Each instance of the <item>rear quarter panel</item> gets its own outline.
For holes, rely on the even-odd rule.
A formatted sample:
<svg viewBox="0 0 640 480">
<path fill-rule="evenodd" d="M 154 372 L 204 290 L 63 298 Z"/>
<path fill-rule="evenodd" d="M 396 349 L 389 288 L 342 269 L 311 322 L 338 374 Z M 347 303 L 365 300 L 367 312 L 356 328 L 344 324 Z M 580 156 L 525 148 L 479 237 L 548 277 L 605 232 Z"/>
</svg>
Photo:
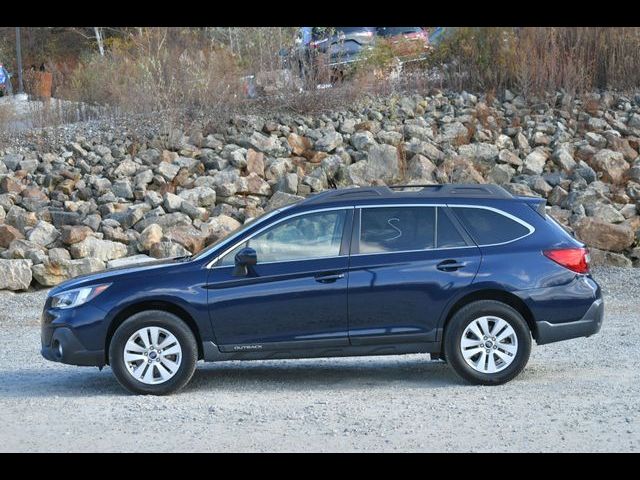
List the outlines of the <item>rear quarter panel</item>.
<svg viewBox="0 0 640 480">
<path fill-rule="evenodd" d="M 578 274 L 563 267 L 544 256 L 543 251 L 547 249 L 576 247 L 582 245 L 549 219 L 543 217 L 523 202 L 493 200 L 482 204 L 502 210 L 519 218 L 534 227 L 535 231 L 522 239 L 501 245 L 480 247 L 482 258 L 479 270 L 472 284 L 464 291 L 459 293 L 450 303 L 449 308 L 457 301 L 470 293 L 485 290 L 497 290 L 509 292 L 520 298 L 528 307 L 535 321 L 547 321 L 553 323 L 573 321 L 580 319 L 600 294 L 599 288 L 590 276 Z"/>
</svg>

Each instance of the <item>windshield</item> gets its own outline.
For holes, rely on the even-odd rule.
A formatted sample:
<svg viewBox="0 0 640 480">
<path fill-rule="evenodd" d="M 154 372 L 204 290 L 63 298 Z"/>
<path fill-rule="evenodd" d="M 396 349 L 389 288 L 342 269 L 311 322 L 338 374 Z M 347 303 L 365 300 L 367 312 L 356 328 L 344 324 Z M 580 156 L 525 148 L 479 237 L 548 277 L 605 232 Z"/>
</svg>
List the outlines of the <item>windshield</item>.
<svg viewBox="0 0 640 480">
<path fill-rule="evenodd" d="M 245 231 L 254 225 L 270 218 L 276 214 L 292 206 L 291 205 L 265 213 L 266 214 L 256 217 L 244 224 L 238 229 L 223 237 L 199 252 L 190 259 L 195 260 L 206 256 L 211 252 L 228 241 L 230 241 L 234 238 L 240 236 Z"/>
</svg>

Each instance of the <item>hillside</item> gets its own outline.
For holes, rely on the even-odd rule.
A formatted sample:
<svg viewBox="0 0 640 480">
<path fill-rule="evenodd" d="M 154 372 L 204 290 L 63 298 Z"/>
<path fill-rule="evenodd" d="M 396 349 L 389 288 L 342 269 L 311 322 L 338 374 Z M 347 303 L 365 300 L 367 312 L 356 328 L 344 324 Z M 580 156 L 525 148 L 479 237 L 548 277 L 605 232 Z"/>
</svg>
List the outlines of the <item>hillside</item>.
<svg viewBox="0 0 640 480">
<path fill-rule="evenodd" d="M 640 267 L 640 155 L 640 95 L 625 95 L 610 91 L 586 95 L 577 100 L 558 92 L 543 99 L 527 101 L 506 90 L 497 98 L 441 90 L 430 95 L 396 95 L 369 97 L 351 109 L 310 116 L 278 114 L 271 117 L 237 116 L 220 131 L 204 126 L 160 133 L 161 119 L 127 122 L 103 120 L 23 132 L 10 137 L 0 155 L 0 289 L 23 290 L 36 285 L 51 286 L 73 276 L 135 261 L 193 254 L 271 208 L 328 188 L 377 184 L 500 183 L 514 193 L 546 197 L 550 214 L 590 246 L 594 263 Z"/>
</svg>

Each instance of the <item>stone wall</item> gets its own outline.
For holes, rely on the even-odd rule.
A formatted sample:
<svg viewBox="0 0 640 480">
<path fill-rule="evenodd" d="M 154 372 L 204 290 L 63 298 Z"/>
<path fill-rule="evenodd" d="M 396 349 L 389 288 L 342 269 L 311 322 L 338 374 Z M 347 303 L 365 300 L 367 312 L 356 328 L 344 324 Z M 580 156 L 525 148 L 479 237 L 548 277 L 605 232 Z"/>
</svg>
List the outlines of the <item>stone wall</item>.
<svg viewBox="0 0 640 480">
<path fill-rule="evenodd" d="M 51 132 L 36 132 L 0 153 L 0 289 L 24 290 L 34 283 L 51 287 L 70 277 L 132 262 L 195 253 L 266 210 L 328 188 L 386 184 L 497 183 L 517 194 L 546 197 L 552 216 L 570 229 L 591 248 L 593 262 L 629 266 L 640 264 L 640 199 L 640 95 L 628 96 L 609 92 L 595 93 L 577 102 L 559 93 L 530 103 L 506 90 L 499 99 L 490 100 L 466 93 L 442 92 L 428 96 L 410 95 L 368 99 L 359 107 L 314 117 L 287 115 L 237 117 L 223 133 L 207 134 L 195 127 L 186 132 L 173 130 L 170 135 L 149 134 L 142 137 L 118 125 L 78 124 Z"/>
</svg>

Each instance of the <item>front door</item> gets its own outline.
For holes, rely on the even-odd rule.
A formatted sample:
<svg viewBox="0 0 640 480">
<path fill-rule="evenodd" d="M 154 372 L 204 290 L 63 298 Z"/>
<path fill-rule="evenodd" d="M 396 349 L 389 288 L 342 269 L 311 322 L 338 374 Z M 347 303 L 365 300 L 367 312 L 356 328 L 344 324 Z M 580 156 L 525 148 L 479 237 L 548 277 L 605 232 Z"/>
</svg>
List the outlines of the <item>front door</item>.
<svg viewBox="0 0 640 480">
<path fill-rule="evenodd" d="M 307 213 L 286 218 L 242 241 L 211 269 L 208 280 L 210 315 L 217 343 L 221 351 L 239 351 L 299 348 L 322 346 L 348 346 L 347 301 L 348 269 L 348 254 L 353 208 L 331 210 Z M 233 275 L 235 254 L 243 247 L 253 248 L 257 254 L 257 264 L 249 269 L 248 275 L 239 277 Z"/>
<path fill-rule="evenodd" d="M 457 290 L 469 285 L 473 280 L 480 264 L 480 252 L 464 232 L 454 225 L 455 220 L 443 208 L 432 206 L 386 206 L 382 207 L 363 207 L 356 222 L 349 274 L 349 335 L 353 345 L 383 342 L 431 342 L 437 339 L 438 321 L 443 310 Z"/>
</svg>

